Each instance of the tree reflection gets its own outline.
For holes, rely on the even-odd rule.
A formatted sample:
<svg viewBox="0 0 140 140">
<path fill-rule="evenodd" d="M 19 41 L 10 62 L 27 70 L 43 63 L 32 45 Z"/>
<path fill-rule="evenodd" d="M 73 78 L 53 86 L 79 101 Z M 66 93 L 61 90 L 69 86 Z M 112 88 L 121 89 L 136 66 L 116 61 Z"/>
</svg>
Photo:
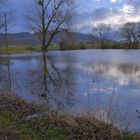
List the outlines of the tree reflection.
<svg viewBox="0 0 140 140">
<path fill-rule="evenodd" d="M 11 67 L 11 59 L 9 55 L 5 58 L 0 58 L 0 89 L 2 90 L 6 90 L 7 92 L 7 90 L 12 92 L 12 85 L 13 87 L 12 82 Z"/>
<path fill-rule="evenodd" d="M 12 90 L 16 91 L 16 95 L 17 95 L 28 101 L 32 101 L 37 103 L 41 103 L 60 111 L 69 113 L 73 115 L 81 115 L 87 117 L 95 117 L 102 120 L 110 123 L 115 124 L 115 126 L 121 127 L 120 124 L 127 124 L 135 115 L 135 110 L 139 104 L 139 85 L 140 81 L 138 76 L 140 76 L 140 68 L 139 64 L 124 63 L 120 62 L 119 63 L 101 60 L 100 61 L 86 62 L 82 62 L 80 58 L 72 54 L 66 53 L 60 53 L 49 53 L 46 55 L 37 55 L 20 57 L 20 58 L 11 57 L 11 59 L 7 57 L 0 61 L 0 85 L 4 85 L 5 89 L 10 88 L 9 81 L 12 87 Z M 15 79 L 15 86 L 12 84 Z M 133 101 L 130 100 L 133 99 Z"/>
<path fill-rule="evenodd" d="M 74 59 L 69 56 L 63 58 L 63 59 L 65 62 L 65 64 L 58 62 L 51 56 L 42 55 L 40 62 L 38 66 L 35 70 L 30 71 L 29 76 L 29 80 L 26 81 L 30 81 L 31 93 L 36 94 L 38 95 L 42 102 L 42 98 L 44 98 L 46 103 L 51 106 L 52 106 L 58 110 L 64 110 L 68 107 L 72 106 L 74 103 L 74 96 L 76 92 L 75 83 L 74 72 L 71 65 L 70 60 L 70 59 Z"/>
</svg>

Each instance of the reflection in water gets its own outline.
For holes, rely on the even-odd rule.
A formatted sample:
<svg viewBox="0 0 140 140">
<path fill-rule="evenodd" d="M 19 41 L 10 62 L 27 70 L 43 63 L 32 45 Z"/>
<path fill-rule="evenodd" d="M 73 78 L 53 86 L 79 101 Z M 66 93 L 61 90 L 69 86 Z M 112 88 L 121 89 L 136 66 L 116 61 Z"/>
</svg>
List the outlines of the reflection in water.
<svg viewBox="0 0 140 140">
<path fill-rule="evenodd" d="M 0 89 L 5 91 L 9 90 L 7 91 L 12 91 L 12 83 L 13 81 L 11 79 L 12 75 L 11 74 L 11 59 L 8 55 L 7 58 L 3 59 L 2 57 L 0 60 Z"/>
<path fill-rule="evenodd" d="M 75 85 L 75 81 L 72 68 L 71 67 L 67 61 L 67 65 L 62 68 L 60 68 L 54 62 L 53 58 L 51 56 L 47 57 L 44 55 L 42 55 L 42 59 L 40 60 L 39 64 L 36 69 L 30 70 L 27 77 L 29 82 L 30 82 L 29 84 L 31 89 L 31 93 L 33 94 L 37 94 L 41 99 L 44 98 L 45 98 L 45 103 L 46 103 L 51 106 L 52 106 L 58 110 L 63 110 L 64 112 L 64 107 L 68 106 L 72 106 L 74 103 L 73 98 L 74 100 L 74 95 L 76 92 Z M 67 59 L 70 60 L 70 59 L 71 58 Z"/>
<path fill-rule="evenodd" d="M 111 62 L 109 57 L 108 59 L 105 51 L 101 59 L 97 59 L 93 51 L 92 55 L 87 51 L 88 55 L 82 54 L 82 52 L 74 53 L 65 53 L 54 52 L 45 56 L 44 54 L 27 56 L 12 57 L 0 58 L 0 84 L 4 89 L 8 89 L 13 91 L 14 93 L 28 101 L 37 103 L 46 104 L 55 109 L 62 112 L 70 113 L 73 115 L 80 115 L 88 117 L 93 117 L 93 116 L 97 118 L 113 124 L 121 129 L 127 129 L 135 131 L 140 131 L 139 118 L 138 114 L 140 106 L 140 93 L 139 95 L 140 87 L 139 88 L 140 80 L 140 63 L 132 63 L 129 59 L 129 61 L 118 62 L 116 57 Z M 123 53 L 123 58 L 127 57 L 128 54 Z"/>
<path fill-rule="evenodd" d="M 113 74 L 116 74 L 117 77 L 118 74 L 121 75 L 119 74 L 124 75 L 139 75 L 140 77 L 140 66 L 138 66 L 134 64 L 126 64 L 128 63 L 124 64 L 121 64 L 121 63 L 117 65 L 117 64 L 110 63 L 102 61 L 99 61 L 99 62 L 92 64 L 90 65 L 92 65 L 92 69 L 97 73 L 102 74 L 111 74 L 113 77 Z"/>
</svg>

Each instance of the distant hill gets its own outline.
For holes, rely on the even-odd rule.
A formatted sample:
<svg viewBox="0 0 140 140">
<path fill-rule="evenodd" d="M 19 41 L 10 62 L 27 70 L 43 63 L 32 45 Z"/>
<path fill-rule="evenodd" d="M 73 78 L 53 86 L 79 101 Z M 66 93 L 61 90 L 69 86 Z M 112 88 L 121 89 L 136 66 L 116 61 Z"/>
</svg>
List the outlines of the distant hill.
<svg viewBox="0 0 140 140">
<path fill-rule="evenodd" d="M 10 45 L 39 45 L 39 41 L 35 34 L 33 34 L 26 32 L 23 32 L 19 33 L 9 33 L 8 36 L 8 41 Z M 2 44 L 4 39 L 4 34 L 0 34 L 0 40 Z"/>
<path fill-rule="evenodd" d="M 40 43 L 40 42 L 36 34 L 34 32 L 34 34 L 27 32 L 23 32 L 19 33 L 12 33 L 8 34 L 9 42 L 10 45 L 39 45 Z M 77 42 L 87 43 L 91 41 L 91 37 L 93 40 L 93 41 L 97 41 L 98 39 L 97 37 L 93 36 L 92 36 L 89 34 L 84 34 L 80 33 L 72 32 L 68 35 L 65 34 L 67 33 L 61 32 L 57 34 L 54 38 L 52 42 L 54 44 L 59 44 L 62 39 L 70 39 L 70 37 L 73 42 L 73 40 Z M 2 44 L 4 39 L 4 34 L 0 34 L 0 40 Z"/>
</svg>

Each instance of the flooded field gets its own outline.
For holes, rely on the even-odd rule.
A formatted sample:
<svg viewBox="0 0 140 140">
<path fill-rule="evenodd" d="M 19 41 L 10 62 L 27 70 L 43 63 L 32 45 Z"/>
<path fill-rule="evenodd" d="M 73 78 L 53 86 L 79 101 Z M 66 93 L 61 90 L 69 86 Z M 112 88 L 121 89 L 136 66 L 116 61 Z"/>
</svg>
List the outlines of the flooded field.
<svg viewBox="0 0 140 140">
<path fill-rule="evenodd" d="M 14 94 L 28 101 L 39 104 L 46 104 L 58 111 L 66 113 L 73 115 L 89 117 L 94 117 L 112 124 L 120 129 L 127 130 L 134 132 L 140 132 L 140 51 L 113 50 L 87 50 L 85 51 L 56 51 L 47 53 L 46 55 L 39 53 L 24 55 L 10 55 L 0 56 L 0 84 L 2 90 L 10 90 Z"/>
</svg>

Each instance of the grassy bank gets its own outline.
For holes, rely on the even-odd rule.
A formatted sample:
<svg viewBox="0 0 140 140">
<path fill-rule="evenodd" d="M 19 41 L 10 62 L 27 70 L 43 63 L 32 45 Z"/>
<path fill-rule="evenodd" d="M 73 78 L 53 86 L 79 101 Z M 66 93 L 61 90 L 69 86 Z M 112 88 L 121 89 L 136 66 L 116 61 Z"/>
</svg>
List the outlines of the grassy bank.
<svg viewBox="0 0 140 140">
<path fill-rule="evenodd" d="M 26 54 L 30 53 L 41 52 L 41 47 L 37 46 L 10 46 L 8 49 L 4 47 L 0 47 L 0 54 Z M 49 51 L 53 50 L 51 51 L 55 50 L 59 50 L 59 46 L 55 45 L 51 45 L 48 49 Z"/>
<path fill-rule="evenodd" d="M 60 114 L 57 113 L 50 110 L 46 107 L 34 106 L 36 105 L 29 104 L 25 102 L 18 98 L 13 97 L 13 96 L 8 94 L 8 96 L 3 94 L 0 94 L 0 139 L 3 140 L 139 140 L 140 138 L 140 137 L 133 135 L 121 133 L 110 125 L 108 125 L 102 122 L 100 122 L 94 119 L 76 118 Z"/>
</svg>

